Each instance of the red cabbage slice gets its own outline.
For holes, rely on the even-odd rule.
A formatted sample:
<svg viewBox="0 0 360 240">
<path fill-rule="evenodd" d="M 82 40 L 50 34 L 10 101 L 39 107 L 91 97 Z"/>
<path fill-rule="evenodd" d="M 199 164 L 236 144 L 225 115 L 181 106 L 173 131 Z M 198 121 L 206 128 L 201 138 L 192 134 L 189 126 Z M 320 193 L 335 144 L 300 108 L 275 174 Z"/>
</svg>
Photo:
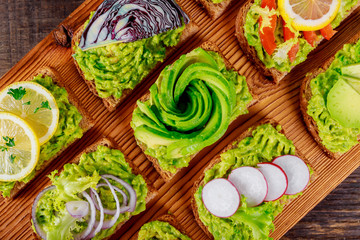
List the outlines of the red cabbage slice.
<svg viewBox="0 0 360 240">
<path fill-rule="evenodd" d="M 182 20 L 186 25 L 190 20 L 186 14 L 174 0 L 105 0 L 98 8 L 83 32 L 79 46 L 84 51 L 93 48 L 116 42 L 133 42 L 142 39 L 151 37 L 169 30 L 178 28 L 182 26 Z"/>
</svg>

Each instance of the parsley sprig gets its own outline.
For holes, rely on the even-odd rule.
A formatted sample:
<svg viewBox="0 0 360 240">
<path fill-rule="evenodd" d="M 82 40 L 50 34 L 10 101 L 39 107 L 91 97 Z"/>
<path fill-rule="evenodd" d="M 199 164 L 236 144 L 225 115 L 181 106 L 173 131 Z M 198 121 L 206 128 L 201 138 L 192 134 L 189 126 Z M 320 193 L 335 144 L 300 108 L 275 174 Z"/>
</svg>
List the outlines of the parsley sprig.
<svg viewBox="0 0 360 240">
<path fill-rule="evenodd" d="M 7 136 L 3 137 L 5 136 L 2 137 L 5 142 L 5 146 L 0 146 L 0 149 L 2 152 L 10 150 L 9 149 L 9 147 L 14 147 L 15 145 L 15 143 L 14 138 L 11 138 Z M 14 163 L 14 161 L 16 157 L 12 153 L 9 157 L 10 162 L 13 163 Z"/>
<path fill-rule="evenodd" d="M 51 108 L 48 101 L 44 101 L 46 102 L 42 102 L 40 107 L 37 107 L 34 111 L 34 113 L 36 113 L 41 109 L 47 109 L 51 110 Z"/>
<path fill-rule="evenodd" d="M 7 93 L 7 94 L 11 95 L 16 100 L 21 100 L 24 96 L 26 93 L 26 89 L 22 87 L 18 87 L 20 88 L 14 88 L 16 89 L 10 88 Z"/>
</svg>

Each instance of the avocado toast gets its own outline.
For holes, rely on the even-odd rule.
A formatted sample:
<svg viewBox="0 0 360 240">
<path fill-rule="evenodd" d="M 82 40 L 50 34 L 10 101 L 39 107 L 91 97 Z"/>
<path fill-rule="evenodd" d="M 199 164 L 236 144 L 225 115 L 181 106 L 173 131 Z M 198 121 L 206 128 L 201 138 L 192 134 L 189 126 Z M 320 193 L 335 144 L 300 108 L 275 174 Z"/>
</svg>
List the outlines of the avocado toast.
<svg viewBox="0 0 360 240">
<path fill-rule="evenodd" d="M 147 202 L 151 200 L 156 192 L 150 185 L 147 179 L 142 176 L 137 169 L 121 152 L 111 140 L 104 138 L 88 147 L 68 164 L 64 165 L 64 170 L 56 177 L 57 171 L 55 171 L 49 176 L 56 187 L 48 188 L 38 195 L 34 202 L 32 214 L 33 227 L 34 231 L 42 231 L 38 235 L 48 236 L 47 239 L 52 239 L 56 234 L 59 239 L 67 239 L 86 234 L 88 238 L 97 239 L 107 239 L 119 229 L 131 216 L 136 215 L 145 210 Z M 95 212 L 89 212 L 84 216 L 80 217 L 72 215 L 71 207 L 65 204 L 73 201 L 88 201 L 90 205 L 95 204 L 94 209 L 98 217 L 103 210 L 104 218 L 101 220 L 95 217 Z M 113 194 L 117 196 L 117 204 Z M 88 229 L 90 223 L 93 227 Z M 85 197 L 91 195 L 90 199 Z M 115 213 L 119 208 L 120 212 Z M 111 190 L 116 190 L 117 194 L 114 192 Z M 115 219 L 117 221 L 109 223 Z M 131 191 L 135 191 L 132 195 Z"/>
<path fill-rule="evenodd" d="M 200 47 L 181 57 L 171 65 L 167 66 L 160 75 L 157 81 L 150 89 L 150 93 L 145 95 L 138 101 L 133 113 L 133 118 L 131 123 L 137 143 L 160 174 L 166 181 L 171 179 L 181 168 L 186 167 L 198 152 L 217 141 L 225 132 L 231 122 L 239 116 L 248 112 L 247 108 L 255 101 L 249 92 L 245 77 L 240 75 L 232 69 L 230 64 L 222 55 L 216 45 L 210 42 L 206 42 Z M 190 79 L 196 79 L 190 84 Z M 175 84 L 173 87 L 166 84 Z"/>
<path fill-rule="evenodd" d="M 133 239 L 142 240 L 158 239 L 161 240 L 171 240 L 175 239 L 180 240 L 191 240 L 187 235 L 186 237 L 186 232 L 173 215 L 167 214 L 161 216 L 155 220 L 147 223 L 143 225 Z"/>
<path fill-rule="evenodd" d="M 329 102 L 328 96 L 331 91 L 339 80 L 343 81 L 344 76 L 342 68 L 347 66 L 360 63 L 359 47 L 360 48 L 359 34 L 358 34 L 331 58 L 324 63 L 322 67 L 308 74 L 306 78 L 302 82 L 300 94 L 300 103 L 302 115 L 308 130 L 320 147 L 332 158 L 338 158 L 358 143 L 358 137 L 360 133 L 359 127 L 348 127 L 343 125 L 338 120 L 334 119 L 334 115 L 330 113 L 328 106 Z M 352 103 L 356 104 L 356 98 L 354 98 L 347 104 L 349 108 L 343 107 L 344 112 L 339 114 L 346 115 L 345 110 L 357 112 L 357 108 L 352 107 Z M 338 97 L 339 102 L 346 97 L 349 93 L 345 91 L 342 91 L 344 95 Z"/>
<path fill-rule="evenodd" d="M 188 17 L 175 2 L 168 0 L 165 2 L 172 2 L 177 9 L 185 15 L 178 20 L 183 23 L 180 27 L 157 33 L 156 35 L 130 42 L 120 42 L 97 47 L 84 51 L 79 46 L 84 30 L 91 20 L 93 15 L 97 13 L 92 13 L 89 20 L 75 32 L 72 42 L 72 48 L 75 64 L 80 74 L 92 93 L 102 98 L 104 104 L 109 111 L 114 111 L 117 107 L 147 75 L 151 73 L 166 57 L 174 51 L 174 47 L 182 44 L 194 34 L 198 29 L 197 25 L 192 21 Z M 136 31 L 141 35 L 141 29 Z M 144 2 L 151 2 L 148 0 L 141 0 Z M 150 10 L 148 16 L 152 15 Z M 168 20 L 161 19 L 165 22 Z"/>
<path fill-rule="evenodd" d="M 92 119 L 86 111 L 80 106 L 80 102 L 75 96 L 71 89 L 66 86 L 62 78 L 57 71 L 49 67 L 45 67 L 40 70 L 29 80 L 38 83 L 48 89 L 54 96 L 60 111 L 59 116 L 59 123 L 55 135 L 46 143 L 40 147 L 40 155 L 38 163 L 34 171 L 22 180 L 14 182 L 0 182 L 0 190 L 4 197 L 8 197 L 13 198 L 31 181 L 35 179 L 38 174 L 45 168 L 70 145 L 78 139 L 82 137 L 83 134 L 93 126 Z"/>
<path fill-rule="evenodd" d="M 300 193 L 293 195 L 284 195 L 277 200 L 265 202 L 257 206 L 251 207 L 247 206 L 246 199 L 241 195 L 241 204 L 235 214 L 229 217 L 223 218 L 216 217 L 209 212 L 202 201 L 202 191 L 205 184 L 215 179 L 220 179 L 227 178 L 234 169 L 251 166 L 255 167 L 259 163 L 272 161 L 276 157 L 284 155 L 294 155 L 299 156 L 291 140 L 287 139 L 280 125 L 272 120 L 265 119 L 241 134 L 234 142 L 223 149 L 217 156 L 213 158 L 200 177 L 194 184 L 192 202 L 192 207 L 196 220 L 205 233 L 212 239 L 268 239 L 270 231 L 274 229 L 273 220 L 291 200 L 302 194 Z M 316 174 L 312 173 L 310 181 L 314 180 Z M 304 157 L 300 156 L 308 166 L 309 166 Z M 310 173 L 312 172 L 310 167 Z"/>
<path fill-rule="evenodd" d="M 289 26 L 290 24 L 284 21 L 281 17 L 278 7 L 279 1 L 274 1 L 275 8 L 269 11 L 264 9 L 263 4 L 267 1 L 257 0 L 250 0 L 243 6 L 240 9 L 235 22 L 236 33 L 241 49 L 255 65 L 265 76 L 277 83 L 287 75 L 293 67 L 306 60 L 308 54 L 319 45 L 324 38 L 329 39 L 336 31 L 332 30 L 340 25 L 341 22 L 348 16 L 359 6 L 360 2 L 356 0 L 342 0 L 339 10 L 335 18 L 328 26 L 329 37 L 319 31 L 299 31 Z M 274 37 L 274 43 L 276 48 L 270 55 L 262 44 L 260 35 L 259 18 L 264 15 L 264 19 L 268 14 L 274 14 L 280 17 L 275 20 L 276 28 L 273 33 Z"/>
</svg>

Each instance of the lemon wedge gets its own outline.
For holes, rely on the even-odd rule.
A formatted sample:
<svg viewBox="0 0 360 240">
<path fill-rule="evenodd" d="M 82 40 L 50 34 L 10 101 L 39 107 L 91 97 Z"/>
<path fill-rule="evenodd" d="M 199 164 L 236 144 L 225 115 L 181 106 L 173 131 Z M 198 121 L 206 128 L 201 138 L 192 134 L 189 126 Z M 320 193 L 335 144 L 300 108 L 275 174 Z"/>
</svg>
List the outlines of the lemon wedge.
<svg viewBox="0 0 360 240">
<path fill-rule="evenodd" d="M 36 166 L 39 158 L 40 147 L 38 139 L 35 132 L 33 130 L 23 119 L 13 114 L 4 112 L 0 112 L 0 181 L 17 181 L 22 179 L 31 173 Z"/>
<path fill-rule="evenodd" d="M 59 116 L 59 110 L 54 97 L 48 90 L 39 84 L 28 81 L 11 84 L 0 92 L 0 111 L 13 113 L 26 121 L 35 132 L 39 139 L 40 146 L 45 143 L 55 134 L 58 126 Z"/>
<path fill-rule="evenodd" d="M 300 31 L 314 31 L 319 30 L 330 24 L 337 14 L 341 4 L 341 0 L 279 0 L 278 3 L 279 10 L 281 15 L 286 22 L 291 22 L 294 28 Z"/>
</svg>

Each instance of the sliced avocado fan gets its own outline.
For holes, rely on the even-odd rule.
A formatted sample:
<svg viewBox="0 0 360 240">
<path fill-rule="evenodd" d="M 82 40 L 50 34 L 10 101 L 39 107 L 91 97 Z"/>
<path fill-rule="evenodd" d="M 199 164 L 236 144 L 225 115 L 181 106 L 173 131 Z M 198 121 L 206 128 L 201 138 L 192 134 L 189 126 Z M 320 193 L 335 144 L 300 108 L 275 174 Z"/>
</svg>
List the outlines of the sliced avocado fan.
<svg viewBox="0 0 360 240">
<path fill-rule="evenodd" d="M 224 73 L 225 64 L 220 65 L 213 52 L 207 52 L 201 48 L 197 48 L 191 52 L 182 56 L 172 65 L 166 67 L 161 73 L 155 84 L 150 87 L 150 99 L 144 102 L 138 101 L 138 106 L 134 111 L 131 125 L 134 130 L 134 134 L 137 140 L 146 145 L 147 148 L 154 149 L 160 148 L 165 149 L 162 153 L 164 158 L 171 159 L 177 159 L 190 156 L 196 153 L 205 147 L 211 145 L 223 136 L 229 125 L 234 111 L 237 105 L 237 91 L 234 81 L 228 80 Z"/>
</svg>

